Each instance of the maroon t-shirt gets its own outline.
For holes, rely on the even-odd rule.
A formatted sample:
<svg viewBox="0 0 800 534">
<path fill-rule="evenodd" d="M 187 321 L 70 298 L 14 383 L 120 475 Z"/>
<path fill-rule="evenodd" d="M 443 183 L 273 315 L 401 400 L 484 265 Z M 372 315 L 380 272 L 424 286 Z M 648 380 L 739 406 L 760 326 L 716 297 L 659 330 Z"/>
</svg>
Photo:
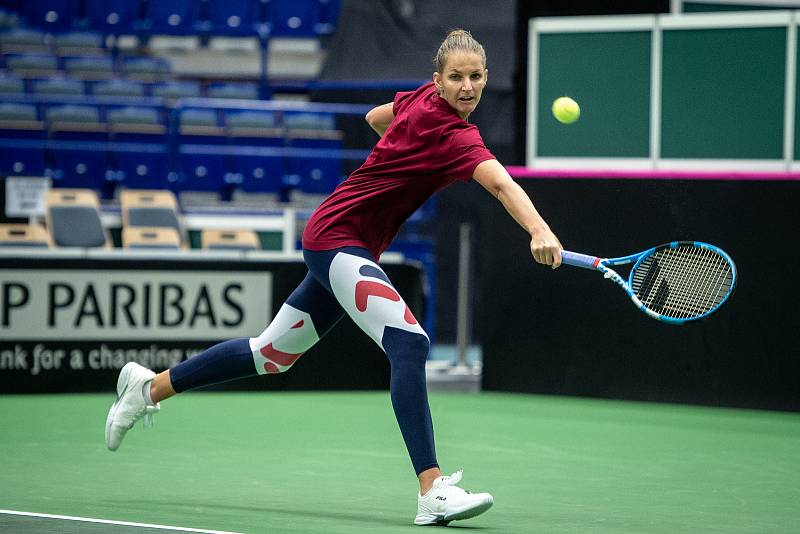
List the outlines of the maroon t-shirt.
<svg viewBox="0 0 800 534">
<path fill-rule="evenodd" d="M 349 176 L 317 209 L 307 223 L 302 240 L 303 247 L 309 250 L 327 250 L 347 246 L 365 247 L 377 258 L 390 244 L 403 224 L 432 194 L 457 180 L 468 181 L 479 163 L 495 158 L 485 146 L 477 127 L 460 118 L 454 109 L 441 97 L 436 94 L 433 83 L 427 83 L 415 91 L 396 93 L 393 106 L 394 119 L 363 165 Z"/>
</svg>

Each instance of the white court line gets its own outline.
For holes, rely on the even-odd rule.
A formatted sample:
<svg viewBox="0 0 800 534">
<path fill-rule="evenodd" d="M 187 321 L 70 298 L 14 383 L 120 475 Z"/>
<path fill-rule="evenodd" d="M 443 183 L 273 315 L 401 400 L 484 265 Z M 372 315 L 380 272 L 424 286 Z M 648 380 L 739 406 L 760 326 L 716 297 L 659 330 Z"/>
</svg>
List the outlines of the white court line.
<svg viewBox="0 0 800 534">
<path fill-rule="evenodd" d="M 73 516 L 57 515 L 18 511 L 0 509 L 0 514 L 23 516 L 39 518 L 55 519 L 93 523 L 158 529 L 185 532 L 190 532 L 208 534 L 242 534 L 235 532 L 200 529 L 153 524 L 108 520 Z"/>
</svg>

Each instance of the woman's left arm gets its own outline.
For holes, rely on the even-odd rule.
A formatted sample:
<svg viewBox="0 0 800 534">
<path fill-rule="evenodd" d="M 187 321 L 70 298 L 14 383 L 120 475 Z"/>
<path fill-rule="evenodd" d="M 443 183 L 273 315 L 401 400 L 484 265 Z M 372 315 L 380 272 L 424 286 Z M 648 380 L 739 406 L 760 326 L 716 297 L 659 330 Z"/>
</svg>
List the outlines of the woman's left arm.
<svg viewBox="0 0 800 534">
<path fill-rule="evenodd" d="M 393 103 L 388 103 L 373 108 L 366 114 L 365 119 L 371 128 L 382 138 L 394 118 Z"/>
<path fill-rule="evenodd" d="M 549 265 L 556 269 L 561 263 L 561 243 L 535 208 L 531 200 L 525 192 L 511 177 L 503 166 L 496 160 L 492 159 L 480 163 L 476 168 L 472 177 L 502 203 L 506 210 L 531 237 L 530 248 L 534 259 L 539 263 Z"/>
</svg>

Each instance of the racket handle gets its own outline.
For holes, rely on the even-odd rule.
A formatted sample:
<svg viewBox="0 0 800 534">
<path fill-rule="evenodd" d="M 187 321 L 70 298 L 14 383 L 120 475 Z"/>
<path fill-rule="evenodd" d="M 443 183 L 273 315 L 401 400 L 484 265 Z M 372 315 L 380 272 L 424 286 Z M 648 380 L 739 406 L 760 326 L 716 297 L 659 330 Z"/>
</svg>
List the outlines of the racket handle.
<svg viewBox="0 0 800 534">
<path fill-rule="evenodd" d="M 561 250 L 562 263 L 569 265 L 594 270 L 596 269 L 596 263 L 599 259 L 597 257 L 573 252 L 565 250 Z"/>
</svg>

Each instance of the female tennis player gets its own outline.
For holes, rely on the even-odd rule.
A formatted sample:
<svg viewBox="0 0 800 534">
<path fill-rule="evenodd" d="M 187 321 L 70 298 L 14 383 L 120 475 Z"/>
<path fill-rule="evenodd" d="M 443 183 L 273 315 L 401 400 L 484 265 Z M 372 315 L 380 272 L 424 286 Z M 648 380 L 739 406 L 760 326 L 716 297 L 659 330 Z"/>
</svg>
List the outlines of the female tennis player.
<svg viewBox="0 0 800 534">
<path fill-rule="evenodd" d="M 530 234 L 530 251 L 536 262 L 558 268 L 561 262 L 559 242 L 527 196 L 485 146 L 476 126 L 467 121 L 479 102 L 488 77 L 484 48 L 465 30 L 451 31 L 438 49 L 432 81 L 414 91 L 397 93 L 393 102 L 373 108 L 365 119 L 381 138 L 363 165 L 354 172 L 322 203 L 307 223 L 302 239 L 304 259 L 310 271 L 259 337 L 225 341 L 157 375 L 133 362 L 122 368 L 117 385 L 118 397 L 110 409 L 106 425 L 106 445 L 116 451 L 128 430 L 142 417 L 148 422 L 163 400 L 184 391 L 242 377 L 285 372 L 346 314 L 384 350 L 391 364 L 390 394 L 394 412 L 419 482 L 417 525 L 442 524 L 479 515 L 491 507 L 493 500 L 489 493 L 469 493 L 457 486 L 462 471 L 443 477 L 435 452 L 433 427 L 427 398 L 425 368 L 430 343 L 426 334 L 377 262 L 406 219 L 434 193 L 454 182 L 474 179 L 500 201 L 511 216 Z"/>
</svg>

